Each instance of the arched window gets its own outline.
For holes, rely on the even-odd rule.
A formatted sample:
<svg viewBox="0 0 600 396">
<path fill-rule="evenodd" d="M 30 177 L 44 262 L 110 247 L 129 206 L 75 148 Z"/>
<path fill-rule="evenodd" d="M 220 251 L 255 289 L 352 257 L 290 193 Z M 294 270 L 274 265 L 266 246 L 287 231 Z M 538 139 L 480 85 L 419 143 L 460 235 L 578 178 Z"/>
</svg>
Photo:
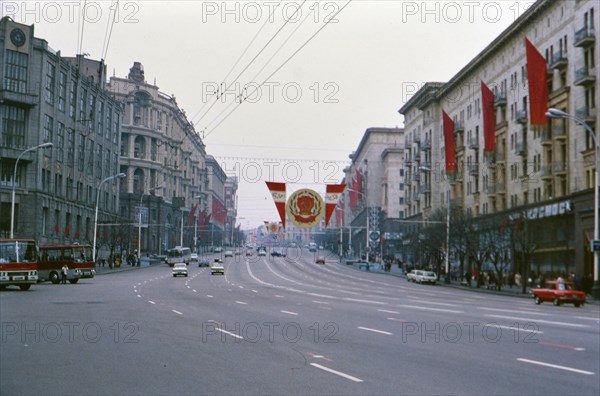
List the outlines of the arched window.
<svg viewBox="0 0 600 396">
<path fill-rule="evenodd" d="M 144 190 L 145 180 L 144 170 L 138 168 L 134 173 L 133 188 L 134 195 L 135 194 L 143 194 Z"/>
</svg>

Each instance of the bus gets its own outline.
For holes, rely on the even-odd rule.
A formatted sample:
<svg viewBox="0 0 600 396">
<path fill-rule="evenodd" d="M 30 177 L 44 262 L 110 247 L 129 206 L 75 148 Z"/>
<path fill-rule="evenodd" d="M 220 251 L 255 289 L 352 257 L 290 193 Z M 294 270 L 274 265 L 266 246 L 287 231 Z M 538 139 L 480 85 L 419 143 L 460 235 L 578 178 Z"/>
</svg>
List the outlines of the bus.
<svg viewBox="0 0 600 396">
<path fill-rule="evenodd" d="M 191 261 L 191 249 L 187 247 L 177 246 L 168 250 L 167 255 L 167 263 L 171 268 L 176 263 L 184 262 L 188 266 Z"/>
<path fill-rule="evenodd" d="M 25 291 L 30 289 L 31 285 L 37 283 L 38 279 L 38 247 L 35 240 L 17 239 L 0 239 L 0 289 L 4 289 L 8 286 L 14 285 Z"/>
<path fill-rule="evenodd" d="M 67 280 L 73 284 L 77 283 L 80 278 L 92 278 L 96 275 L 95 264 L 92 257 L 92 247 L 88 245 L 71 244 L 73 245 L 44 245 L 39 247 L 40 258 L 38 262 L 38 276 L 40 282 L 46 281 L 50 281 L 54 284 L 60 283 L 62 267 L 66 264 L 69 269 Z"/>
</svg>

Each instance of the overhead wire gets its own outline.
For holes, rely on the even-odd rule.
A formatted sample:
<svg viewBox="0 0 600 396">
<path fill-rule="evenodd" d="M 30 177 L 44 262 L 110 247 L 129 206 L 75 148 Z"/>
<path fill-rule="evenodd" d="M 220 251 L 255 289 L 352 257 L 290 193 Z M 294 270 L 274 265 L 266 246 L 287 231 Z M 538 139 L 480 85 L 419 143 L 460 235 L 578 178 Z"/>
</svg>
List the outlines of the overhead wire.
<svg viewBox="0 0 600 396">
<path fill-rule="evenodd" d="M 286 19 L 284 23 L 267 42 L 258 52 L 248 63 L 236 77 L 231 83 L 227 84 L 223 91 L 226 92 L 241 76 L 254 62 L 264 51 L 270 44 L 279 34 L 295 16 L 301 9 L 307 0 L 304 0 L 296 9 L 292 16 Z M 216 102 L 216 100 L 210 107 L 196 122 L 200 122 L 208 113 L 212 108 Z"/>
<path fill-rule="evenodd" d="M 112 5 L 114 11 L 112 14 L 112 19 L 110 12 L 107 23 L 107 28 L 105 33 L 105 37 L 102 50 L 102 58 L 100 59 L 106 60 L 106 57 L 110 43 L 111 38 L 113 29 L 116 19 L 116 15 L 119 5 L 119 0 L 114 1 L 114 6 Z M 110 25 L 110 31 L 108 30 Z"/>
<path fill-rule="evenodd" d="M 249 97 L 253 94 L 268 81 L 274 75 L 280 70 L 294 57 L 317 35 L 330 23 L 326 22 L 312 35 L 295 51 L 277 68 L 259 85 L 255 87 L 251 94 L 246 96 Z M 223 122 L 229 118 L 233 112 L 239 108 L 243 101 L 240 101 L 237 106 L 232 109 L 213 129 L 204 135 L 205 138 L 214 132 Z M 352 0 L 348 0 L 336 13 L 331 16 L 331 21 L 342 11 L 349 5 Z"/>
</svg>

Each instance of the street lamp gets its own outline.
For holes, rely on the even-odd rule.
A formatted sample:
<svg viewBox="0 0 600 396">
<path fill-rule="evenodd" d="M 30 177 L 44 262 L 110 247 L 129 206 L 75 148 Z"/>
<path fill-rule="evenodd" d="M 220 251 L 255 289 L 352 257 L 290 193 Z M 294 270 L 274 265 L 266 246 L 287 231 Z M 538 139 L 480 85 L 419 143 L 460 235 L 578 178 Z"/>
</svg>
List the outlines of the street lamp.
<svg viewBox="0 0 600 396">
<path fill-rule="evenodd" d="M 117 178 L 122 178 L 126 177 L 126 173 L 120 173 L 115 175 L 110 176 L 102 180 L 98 186 L 96 203 L 95 208 L 94 228 L 93 243 L 93 258 L 94 264 L 96 261 L 96 250 L 97 230 L 98 208 L 99 199 L 100 195 L 101 187 L 104 183 L 110 180 Z"/>
<path fill-rule="evenodd" d="M 449 261 L 450 245 L 449 247 L 450 229 L 450 223 L 451 201 L 450 197 L 451 193 L 450 184 L 446 174 L 442 177 L 446 184 L 447 188 L 447 204 L 446 227 L 446 241 L 445 264 L 445 283 L 448 284 L 450 283 Z M 431 173 L 431 169 L 425 166 L 421 166 L 418 170 Z"/>
<path fill-rule="evenodd" d="M 594 285 L 592 289 L 592 296 L 596 299 L 600 299 L 600 283 L 599 279 L 600 267 L 600 251 L 598 246 L 600 238 L 599 223 L 599 216 L 600 206 L 599 198 L 600 176 L 599 155 L 600 143 L 592 128 L 583 120 L 566 112 L 553 108 L 549 108 L 546 114 L 547 117 L 553 119 L 569 119 L 580 125 L 582 125 L 592 138 L 595 146 L 595 173 L 594 196 L 594 202 L 593 206 L 594 214 L 594 239 L 592 242 L 592 249 L 594 256 Z"/>
<path fill-rule="evenodd" d="M 141 231 L 142 209 L 142 201 L 145 194 L 149 194 L 150 192 L 155 190 L 164 188 L 164 182 L 159 185 L 148 189 L 145 192 L 143 191 L 140 198 L 139 211 L 138 237 L 138 248 L 137 250 L 138 252 L 137 257 L 139 261 L 141 258 Z"/>
<path fill-rule="evenodd" d="M 14 221 L 15 201 L 16 179 L 17 170 L 17 166 L 19 161 L 24 154 L 28 152 L 35 151 L 41 148 L 47 148 L 53 146 L 53 143 L 47 142 L 49 143 L 44 143 L 34 147 L 29 148 L 23 151 L 18 157 L 15 163 L 12 182 L 13 183 L 12 188 L 11 214 L 11 222 L 10 235 L 10 239 L 14 239 Z"/>
</svg>

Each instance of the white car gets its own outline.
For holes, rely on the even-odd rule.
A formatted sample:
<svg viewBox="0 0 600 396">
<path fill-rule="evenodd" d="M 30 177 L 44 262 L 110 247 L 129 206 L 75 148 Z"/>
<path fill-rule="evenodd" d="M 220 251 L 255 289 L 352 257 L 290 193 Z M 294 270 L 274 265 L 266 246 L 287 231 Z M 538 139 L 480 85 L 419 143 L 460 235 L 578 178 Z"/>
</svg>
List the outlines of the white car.
<svg viewBox="0 0 600 396">
<path fill-rule="evenodd" d="M 257 254 L 259 255 L 257 256 L 266 256 L 266 251 L 262 249 L 260 249 Z"/>
<path fill-rule="evenodd" d="M 197 262 L 195 263 L 199 262 L 199 257 L 197 253 L 191 253 L 190 260 L 192 262 Z"/>
<path fill-rule="evenodd" d="M 186 277 L 188 276 L 187 265 L 184 263 L 175 263 L 172 269 L 172 273 L 173 277 L 178 277 L 176 276 L 182 275 Z"/>
<path fill-rule="evenodd" d="M 417 275 L 415 281 L 420 284 L 425 283 L 435 285 L 437 280 L 437 276 L 434 272 L 430 271 L 419 271 L 420 273 L 421 274 Z"/>
<path fill-rule="evenodd" d="M 229 250 L 226 250 L 224 253 L 224 257 L 232 257 L 234 256 L 233 251 Z"/>
<path fill-rule="evenodd" d="M 211 275 L 219 274 L 224 275 L 224 268 L 221 261 L 222 260 L 216 259 L 213 263 L 211 267 Z"/>
</svg>

